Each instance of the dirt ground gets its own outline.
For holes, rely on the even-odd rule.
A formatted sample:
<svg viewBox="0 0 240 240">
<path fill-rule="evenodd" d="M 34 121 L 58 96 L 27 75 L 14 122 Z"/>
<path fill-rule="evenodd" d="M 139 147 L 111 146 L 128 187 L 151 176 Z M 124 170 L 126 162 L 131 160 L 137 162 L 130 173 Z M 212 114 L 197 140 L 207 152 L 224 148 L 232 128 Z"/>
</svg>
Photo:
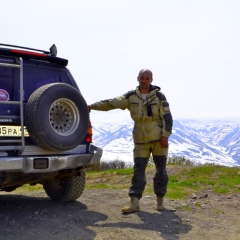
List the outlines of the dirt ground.
<svg viewBox="0 0 240 240">
<path fill-rule="evenodd" d="M 9 240 L 54 240 L 52 239 L 61 240 L 65 239 L 72 240 L 100 240 L 104 239 L 109 240 L 134 240 L 132 239 L 143 240 L 161 239 L 168 240 L 186 239 L 197 240 L 240 240 L 240 219 L 239 215 L 240 211 L 240 196 L 219 196 L 209 192 L 205 192 L 198 195 L 191 196 L 185 200 L 173 200 L 165 199 L 165 204 L 166 210 L 159 212 L 155 210 L 156 201 L 155 196 L 148 196 L 144 195 L 140 202 L 141 212 L 126 215 L 122 214 L 120 210 L 128 202 L 127 190 L 91 190 L 85 190 L 79 201 L 67 203 L 57 203 L 49 200 L 44 191 L 34 192 L 8 193 L 0 192 L 0 239 Z"/>
</svg>

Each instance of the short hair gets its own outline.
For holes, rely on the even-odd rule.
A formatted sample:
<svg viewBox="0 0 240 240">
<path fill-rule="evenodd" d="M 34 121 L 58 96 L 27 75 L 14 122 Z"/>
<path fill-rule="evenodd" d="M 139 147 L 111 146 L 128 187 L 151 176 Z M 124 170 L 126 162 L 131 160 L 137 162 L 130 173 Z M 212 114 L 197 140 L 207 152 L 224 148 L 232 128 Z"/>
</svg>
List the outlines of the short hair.
<svg viewBox="0 0 240 240">
<path fill-rule="evenodd" d="M 153 75 L 151 70 L 147 69 L 141 69 L 139 72 L 138 77 L 139 77 L 141 73 L 146 72 L 148 72 L 150 74 L 151 78 L 152 79 L 153 79 Z"/>
</svg>

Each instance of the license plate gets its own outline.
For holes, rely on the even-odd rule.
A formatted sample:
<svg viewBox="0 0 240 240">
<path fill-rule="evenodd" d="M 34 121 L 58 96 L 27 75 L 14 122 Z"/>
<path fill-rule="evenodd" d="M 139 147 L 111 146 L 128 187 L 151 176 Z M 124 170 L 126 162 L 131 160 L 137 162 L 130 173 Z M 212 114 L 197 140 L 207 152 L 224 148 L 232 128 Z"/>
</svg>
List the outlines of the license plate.
<svg viewBox="0 0 240 240">
<path fill-rule="evenodd" d="M 22 133 L 21 132 L 21 127 L 19 126 L 0 126 L 0 137 L 20 137 Z M 25 126 L 24 128 L 24 137 L 29 136 L 29 134 Z"/>
</svg>

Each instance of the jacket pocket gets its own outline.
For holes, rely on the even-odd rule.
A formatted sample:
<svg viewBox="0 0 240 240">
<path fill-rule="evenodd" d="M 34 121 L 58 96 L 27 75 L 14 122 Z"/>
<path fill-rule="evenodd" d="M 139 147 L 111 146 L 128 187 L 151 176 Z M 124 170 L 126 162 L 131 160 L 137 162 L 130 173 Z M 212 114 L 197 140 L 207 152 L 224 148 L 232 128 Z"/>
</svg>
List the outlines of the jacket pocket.
<svg viewBox="0 0 240 240">
<path fill-rule="evenodd" d="M 164 113 L 169 112 L 170 112 L 169 105 L 169 103 L 165 101 L 166 102 L 162 102 L 163 109 Z"/>
<path fill-rule="evenodd" d="M 159 107 L 157 103 L 152 103 L 154 104 L 150 104 L 152 111 L 152 115 L 156 118 L 160 117 L 159 116 L 159 111 L 160 113 Z"/>
<path fill-rule="evenodd" d="M 130 103 L 130 109 L 131 115 L 138 115 L 139 109 L 139 103 Z"/>
</svg>

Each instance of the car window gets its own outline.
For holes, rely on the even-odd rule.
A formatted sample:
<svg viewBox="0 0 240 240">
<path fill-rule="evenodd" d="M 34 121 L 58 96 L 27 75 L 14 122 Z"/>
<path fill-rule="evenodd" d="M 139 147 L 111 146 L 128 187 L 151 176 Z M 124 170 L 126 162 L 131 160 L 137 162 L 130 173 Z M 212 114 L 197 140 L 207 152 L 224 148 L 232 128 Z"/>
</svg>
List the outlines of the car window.
<svg viewBox="0 0 240 240">
<path fill-rule="evenodd" d="M 25 66 L 24 67 L 23 75 L 24 83 L 24 100 L 26 101 L 35 90 L 44 85 L 51 83 L 60 82 L 64 83 L 71 84 L 70 80 L 68 76 L 65 71 L 59 68 L 53 69 L 55 68 L 50 68 L 42 66 L 37 67 Z"/>
<path fill-rule="evenodd" d="M 0 100 L 4 102 L 5 100 L 6 102 L 10 100 L 15 101 L 19 101 L 19 74 L 19 69 L 6 67 L 0 67 Z M 15 109 L 20 108 L 15 105 L 10 106 L 9 104 L 1 104 L 0 107 L 0 114 L 4 114 L 8 113 L 11 114 L 11 112 Z M 9 110 L 10 108 L 11 110 L 11 111 Z"/>
<path fill-rule="evenodd" d="M 72 83 L 69 74 L 68 76 L 68 71 L 64 68 L 48 66 L 43 64 L 34 64 L 24 63 L 23 70 L 23 99 L 25 103 L 26 103 L 32 93 L 37 89 L 44 85 L 51 83 L 59 82 L 66 83 L 72 85 Z M 20 101 L 20 68 L 4 67 L 0 67 L 0 101 Z M 0 114 L 10 114 L 14 112 L 19 111 L 19 106 L 15 105 L 3 104 L 3 102 L 0 106 Z"/>
</svg>

